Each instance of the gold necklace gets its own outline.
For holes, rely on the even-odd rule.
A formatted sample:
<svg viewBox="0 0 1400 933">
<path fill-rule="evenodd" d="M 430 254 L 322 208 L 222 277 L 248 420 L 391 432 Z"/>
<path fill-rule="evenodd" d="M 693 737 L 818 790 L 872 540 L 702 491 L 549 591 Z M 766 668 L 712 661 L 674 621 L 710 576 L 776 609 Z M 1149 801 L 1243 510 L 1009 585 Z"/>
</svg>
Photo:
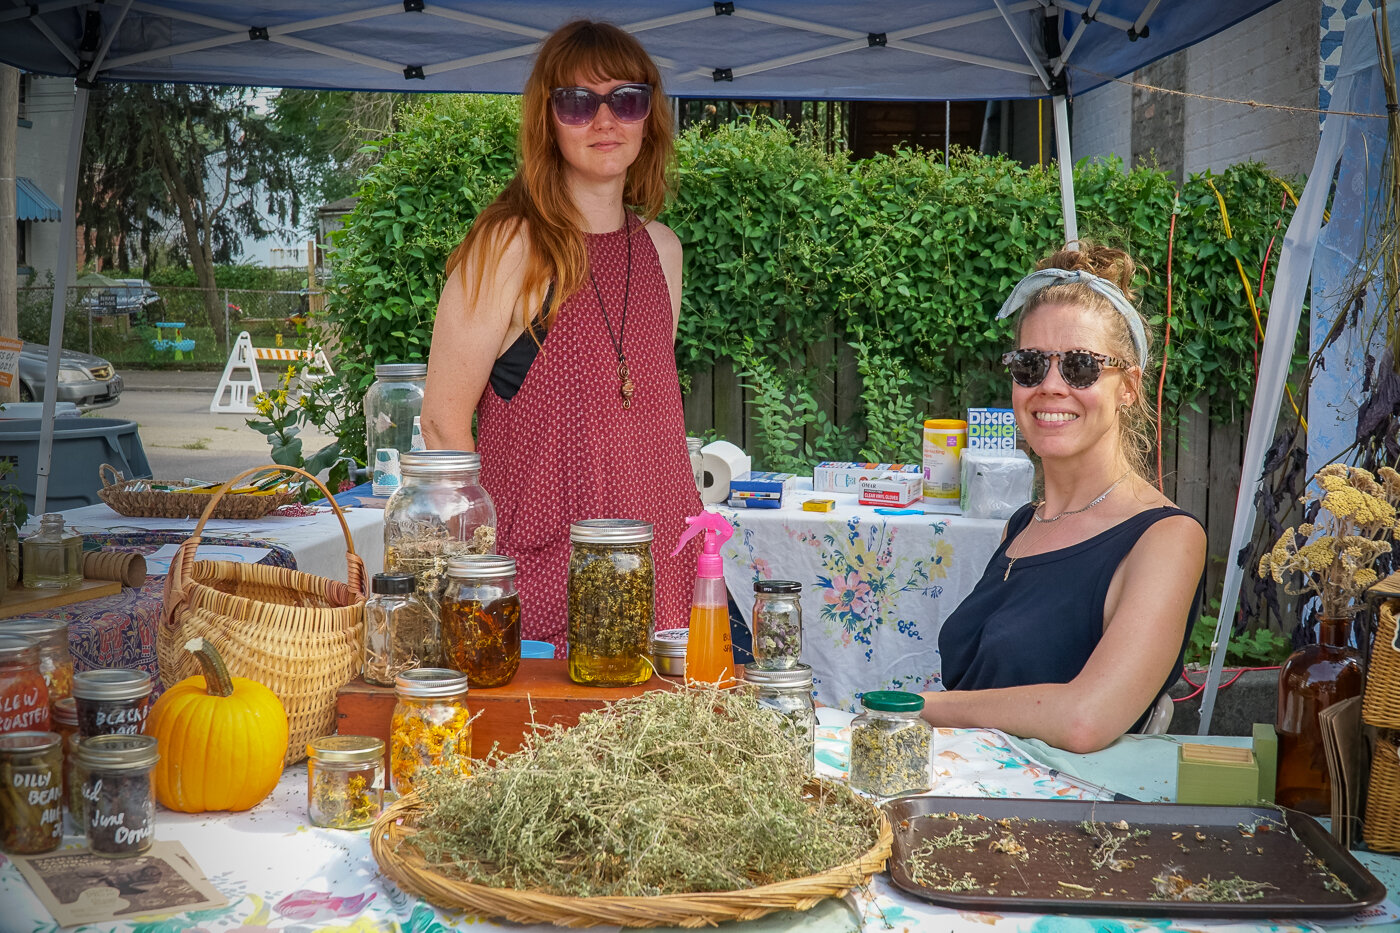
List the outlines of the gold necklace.
<svg viewBox="0 0 1400 933">
<path fill-rule="evenodd" d="M 1064 517 L 1089 511 L 1107 498 L 1109 494 L 1131 474 L 1130 469 L 1112 483 L 1105 491 L 1085 506 L 1077 509 L 1063 511 L 1052 517 L 1046 518 L 1041 518 L 1038 513 L 1044 501 L 1036 503 L 1032 516 L 1036 523 L 1049 524 L 1056 522 Z M 1009 578 L 1009 574 L 1015 562 L 1021 555 L 1014 557 L 1009 557 L 1008 562 L 1003 578 L 1004 582 Z M 1041 538 L 1048 538 L 1050 532 L 1048 530 Z M 1031 545 L 1028 541 L 1026 548 L 1028 550 Z"/>
<path fill-rule="evenodd" d="M 1003 576 L 1004 583 L 1009 578 L 1009 574 L 1016 560 L 1025 555 L 1018 555 L 1015 557 L 1008 556 L 1008 563 Z M 1047 538 L 1054 529 L 1050 529 L 1034 540 L 1038 541 L 1044 538 Z M 1031 542 L 1027 542 L 1026 549 L 1028 550 Z M 1010 544 L 1007 545 L 1009 550 Z"/>
</svg>

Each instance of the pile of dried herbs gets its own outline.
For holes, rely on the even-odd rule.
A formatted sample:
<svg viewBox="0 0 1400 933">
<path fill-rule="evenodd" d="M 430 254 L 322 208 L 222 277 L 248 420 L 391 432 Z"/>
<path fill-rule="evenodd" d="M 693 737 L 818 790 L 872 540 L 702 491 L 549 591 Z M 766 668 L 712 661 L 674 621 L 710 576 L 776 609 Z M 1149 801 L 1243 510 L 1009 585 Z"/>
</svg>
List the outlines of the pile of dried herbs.
<svg viewBox="0 0 1400 933">
<path fill-rule="evenodd" d="M 749 696 L 703 688 L 673 691 L 659 690 L 615 703 L 610 710 L 584 714 L 573 729 L 554 728 L 531 737 L 519 752 L 482 763 L 468 781 L 441 776 L 430 778 L 419 788 L 425 807 L 411 841 L 435 867 L 475 883 L 573 896 L 639 896 L 742 889 L 817 873 L 858 858 L 877 840 L 878 816 L 841 784 L 816 797 L 804 795 L 807 757 L 773 726 L 772 716 Z"/>
</svg>

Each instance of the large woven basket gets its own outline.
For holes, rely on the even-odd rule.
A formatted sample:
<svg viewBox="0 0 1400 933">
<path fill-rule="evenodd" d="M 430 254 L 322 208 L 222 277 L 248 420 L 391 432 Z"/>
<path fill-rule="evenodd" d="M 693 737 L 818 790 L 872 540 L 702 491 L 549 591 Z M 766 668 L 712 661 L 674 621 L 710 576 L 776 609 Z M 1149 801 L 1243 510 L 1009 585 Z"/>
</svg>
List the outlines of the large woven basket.
<svg viewBox="0 0 1400 933">
<path fill-rule="evenodd" d="M 1381 733 L 1374 750 L 1363 827 L 1363 837 L 1370 848 L 1377 851 L 1400 852 L 1400 732 L 1388 731 Z"/>
<path fill-rule="evenodd" d="M 404 890 L 443 908 L 464 910 L 477 916 L 503 918 L 520 923 L 547 923 L 567 927 L 610 925 L 628 927 L 677 926 L 695 928 L 733 920 L 751 920 L 779 910 L 807 910 L 826 898 L 842 896 L 852 888 L 867 883 L 873 874 L 882 870 L 891 852 L 892 832 L 882 811 L 870 804 L 879 817 L 879 830 L 874 846 L 854 860 L 818 874 L 743 890 L 644 897 L 572 897 L 480 885 L 448 877 L 427 862 L 415 846 L 402 844 L 416 832 L 414 824 L 422 811 L 421 800 L 412 792 L 385 810 L 371 830 L 371 846 L 382 872 Z"/>
<path fill-rule="evenodd" d="M 224 561 L 195 560 L 205 522 L 216 509 L 222 489 L 209 501 L 191 537 L 179 546 L 166 579 L 157 648 L 161 678 L 167 687 L 200 671 L 198 663 L 182 646 L 193 636 L 203 636 L 215 645 L 232 674 L 263 683 L 281 699 L 289 718 L 288 764 L 304 760 L 307 740 L 335 732 L 335 692 L 359 672 L 367 576 L 341 509 L 322 484 L 309 474 L 292 467 L 266 467 L 241 473 L 225 484 L 224 489 L 254 473 L 273 468 L 302 475 L 318 485 L 331 503 L 346 539 L 347 583 L 284 568 Z"/>
<path fill-rule="evenodd" d="M 1377 630 L 1372 646 L 1363 698 L 1362 717 L 1367 724 L 1381 728 L 1400 729 L 1400 641 L 1397 637 L 1397 614 L 1400 610 L 1400 600 L 1391 599 L 1381 604 L 1376 614 Z"/>
<path fill-rule="evenodd" d="M 104 486 L 96 492 L 103 502 L 119 514 L 129 517 L 192 518 L 202 515 L 215 497 L 210 494 L 153 490 L 149 488 L 152 480 L 128 480 L 112 465 L 103 463 L 98 471 Z M 262 494 L 229 494 L 219 496 L 211 513 L 206 518 L 242 520 L 259 518 L 296 498 L 292 492 L 284 490 Z"/>
</svg>

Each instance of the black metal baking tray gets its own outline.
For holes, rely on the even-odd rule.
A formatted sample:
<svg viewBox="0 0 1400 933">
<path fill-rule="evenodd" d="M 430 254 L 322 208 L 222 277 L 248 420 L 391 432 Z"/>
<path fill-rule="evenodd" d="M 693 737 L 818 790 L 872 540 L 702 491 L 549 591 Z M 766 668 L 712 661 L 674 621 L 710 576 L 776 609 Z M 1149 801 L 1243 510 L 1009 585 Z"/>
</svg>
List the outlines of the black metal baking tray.
<svg viewBox="0 0 1400 933">
<path fill-rule="evenodd" d="M 1345 918 L 1382 901 L 1387 889 L 1310 816 L 1270 806 L 1223 806 L 996 798 L 911 797 L 885 804 L 893 830 L 893 852 L 889 867 L 894 884 L 911 894 L 944 906 L 967 910 L 1234 919 Z M 1153 898 L 1156 877 L 1191 881 L 1241 879 L 1272 884 L 1259 898 L 1240 902 L 1187 901 Z M 1091 866 L 1098 842 L 1081 827 L 1085 820 L 1120 836 L 1147 830 L 1124 844 L 1118 853 L 1133 864 L 1118 872 Z M 945 844 L 919 863 L 938 876 L 917 883 L 910 875 L 909 854 L 932 840 Z M 1028 861 L 988 847 L 1008 834 L 1027 848 Z M 966 836 L 990 835 L 976 843 L 949 843 L 950 834 L 960 826 Z"/>
</svg>

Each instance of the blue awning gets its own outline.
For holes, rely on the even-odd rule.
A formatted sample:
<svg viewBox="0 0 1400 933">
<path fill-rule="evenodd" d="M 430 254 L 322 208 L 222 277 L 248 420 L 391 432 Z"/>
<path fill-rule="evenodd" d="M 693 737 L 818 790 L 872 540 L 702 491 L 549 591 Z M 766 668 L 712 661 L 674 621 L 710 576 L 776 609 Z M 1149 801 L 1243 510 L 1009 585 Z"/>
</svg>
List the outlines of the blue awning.
<svg viewBox="0 0 1400 933">
<path fill-rule="evenodd" d="M 48 197 L 34 181 L 26 177 L 17 177 L 17 220 L 22 221 L 58 221 L 62 213 L 58 204 Z"/>
</svg>

